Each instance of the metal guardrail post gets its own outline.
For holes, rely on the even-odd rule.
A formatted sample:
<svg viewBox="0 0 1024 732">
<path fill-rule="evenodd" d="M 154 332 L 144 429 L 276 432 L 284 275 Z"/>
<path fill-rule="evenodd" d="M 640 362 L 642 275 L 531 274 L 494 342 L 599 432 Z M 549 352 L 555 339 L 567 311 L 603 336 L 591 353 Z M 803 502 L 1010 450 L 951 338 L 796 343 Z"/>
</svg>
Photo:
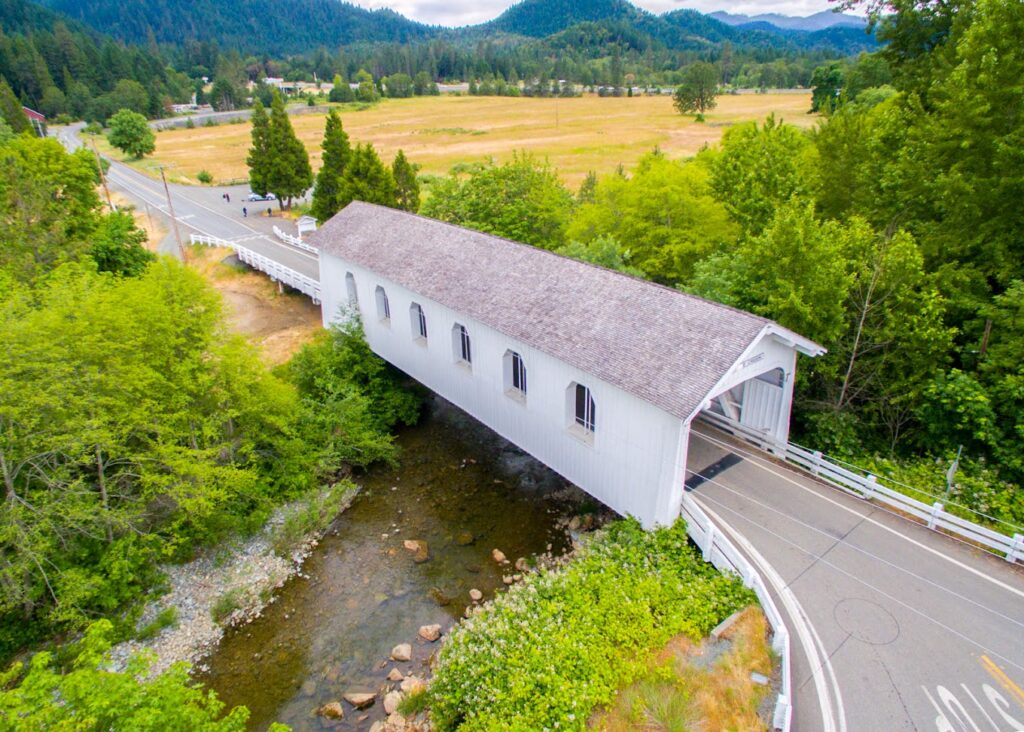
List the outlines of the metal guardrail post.
<svg viewBox="0 0 1024 732">
<path fill-rule="evenodd" d="M 1008 562 L 1013 563 L 1020 558 L 1024 558 L 1024 534 L 1015 534 L 1010 548 L 1006 555 L 1006 559 Z"/>
<path fill-rule="evenodd" d="M 877 479 L 875 475 L 869 474 L 866 479 L 865 492 L 864 497 L 868 500 L 874 499 L 875 494 L 875 490 L 877 483 Z"/>
<path fill-rule="evenodd" d="M 927 524 L 928 529 L 935 529 L 938 516 L 942 512 L 944 505 L 940 502 L 935 502 L 932 507 Z"/>
<path fill-rule="evenodd" d="M 823 455 L 822 451 L 815 451 L 813 454 L 813 459 L 814 461 L 812 465 L 811 470 L 812 475 L 818 475 Z"/>
</svg>

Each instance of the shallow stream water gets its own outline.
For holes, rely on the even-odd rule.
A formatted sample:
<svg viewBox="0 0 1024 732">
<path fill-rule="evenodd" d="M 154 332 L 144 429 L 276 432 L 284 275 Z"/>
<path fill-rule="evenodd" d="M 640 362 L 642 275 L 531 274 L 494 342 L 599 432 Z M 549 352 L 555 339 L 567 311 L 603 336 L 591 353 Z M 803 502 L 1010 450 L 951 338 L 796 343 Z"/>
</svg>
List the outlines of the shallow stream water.
<svg viewBox="0 0 1024 732">
<path fill-rule="evenodd" d="M 259 620 L 228 633 L 216 652 L 204 662 L 208 669 L 201 677 L 230 706 L 244 704 L 251 710 L 250 729 L 263 730 L 273 721 L 285 722 L 299 732 L 326 729 L 328 724 L 315 715 L 317 708 L 349 691 L 377 691 L 391 668 L 426 677 L 429 658 L 441 645 L 417 639 L 418 627 L 439 622 L 446 631 L 470 605 L 469 589 L 479 589 L 487 599 L 504 586 L 502 577 L 516 571 L 510 566 L 499 566 L 490 555 L 498 547 L 511 561 L 550 550 L 557 555 L 566 550 L 568 538 L 557 523 L 580 497 L 564 480 L 451 405 L 435 398 L 420 425 L 400 433 L 401 461 L 397 469 L 379 468 L 354 478 L 363 490 L 305 563 L 303 574 L 280 589 Z M 330 728 L 362 731 L 384 715 L 380 701 L 361 714 L 345 704 L 345 719 Z M 398 643 L 412 643 L 414 659 L 407 663 L 388 662 L 390 651 Z M 405 540 L 426 541 L 428 550 L 426 562 L 402 546 Z"/>
</svg>

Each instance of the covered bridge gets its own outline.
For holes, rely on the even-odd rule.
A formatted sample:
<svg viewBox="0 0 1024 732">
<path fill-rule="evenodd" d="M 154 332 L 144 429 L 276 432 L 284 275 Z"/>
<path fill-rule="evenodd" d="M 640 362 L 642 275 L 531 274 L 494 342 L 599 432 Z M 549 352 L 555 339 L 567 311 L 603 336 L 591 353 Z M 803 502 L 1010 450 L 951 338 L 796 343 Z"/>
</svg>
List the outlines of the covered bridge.
<svg viewBox="0 0 1024 732">
<path fill-rule="evenodd" d="M 820 355 L 823 348 L 772 321 L 665 287 L 508 240 L 391 209 L 358 202 L 350 204 L 309 238 L 319 251 L 324 326 L 358 311 L 371 349 L 618 512 L 636 516 L 646 526 L 671 523 L 678 515 L 683 494 L 690 425 L 702 410 L 710 410 L 784 442 L 787 437 L 797 354 Z"/>
</svg>

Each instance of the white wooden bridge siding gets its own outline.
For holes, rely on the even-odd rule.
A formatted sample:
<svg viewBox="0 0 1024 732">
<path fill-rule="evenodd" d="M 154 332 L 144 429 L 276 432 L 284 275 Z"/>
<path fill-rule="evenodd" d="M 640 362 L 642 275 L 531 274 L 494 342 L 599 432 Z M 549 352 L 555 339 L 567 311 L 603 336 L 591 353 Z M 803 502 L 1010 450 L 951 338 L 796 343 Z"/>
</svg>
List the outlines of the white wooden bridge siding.
<svg viewBox="0 0 1024 732">
<path fill-rule="evenodd" d="M 688 430 L 681 420 L 628 393 L 364 269 L 333 257 L 321 257 L 321 282 L 340 283 L 323 289 L 323 309 L 325 326 L 339 317 L 339 309 L 347 305 L 345 273 L 353 273 L 367 342 L 376 353 L 620 513 L 636 516 L 645 526 L 671 523 L 678 516 L 683 484 Z M 592 444 L 588 444 L 566 429 L 573 416 L 567 409 L 566 390 L 573 381 L 591 388 L 595 402 L 597 426 Z M 524 403 L 504 394 L 503 356 L 508 348 L 521 354 L 527 369 L 528 394 Z M 471 369 L 454 361 L 451 333 L 454 323 L 464 324 L 471 337 L 473 362 Z M 411 303 L 418 302 L 425 311 L 428 333 L 426 345 L 416 340 L 409 312 Z M 376 286 L 383 286 L 388 296 L 391 316 L 389 325 L 377 318 Z"/>
</svg>

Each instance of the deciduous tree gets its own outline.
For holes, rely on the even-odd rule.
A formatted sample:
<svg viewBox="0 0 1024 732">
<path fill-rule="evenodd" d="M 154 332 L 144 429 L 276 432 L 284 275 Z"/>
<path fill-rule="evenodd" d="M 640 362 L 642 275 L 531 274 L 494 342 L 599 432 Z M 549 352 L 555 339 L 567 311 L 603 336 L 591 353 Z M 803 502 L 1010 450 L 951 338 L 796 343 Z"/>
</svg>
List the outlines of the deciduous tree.
<svg viewBox="0 0 1024 732">
<path fill-rule="evenodd" d="M 720 79 L 720 73 L 718 67 L 710 63 L 698 61 L 690 64 L 683 70 L 681 78 L 673 97 L 675 107 L 682 114 L 694 112 L 701 114 L 715 107 L 718 84 Z"/>
<path fill-rule="evenodd" d="M 132 158 L 139 159 L 155 150 L 155 135 L 149 126 L 145 116 L 127 109 L 121 109 L 108 120 L 109 130 L 107 138 L 111 145 L 121 150 Z"/>
<path fill-rule="evenodd" d="M 403 151 L 399 150 L 393 162 L 392 173 L 396 186 L 396 199 L 398 208 L 415 213 L 420 209 L 420 189 L 417 177 L 417 173 L 419 166 L 408 161 Z"/>
</svg>

